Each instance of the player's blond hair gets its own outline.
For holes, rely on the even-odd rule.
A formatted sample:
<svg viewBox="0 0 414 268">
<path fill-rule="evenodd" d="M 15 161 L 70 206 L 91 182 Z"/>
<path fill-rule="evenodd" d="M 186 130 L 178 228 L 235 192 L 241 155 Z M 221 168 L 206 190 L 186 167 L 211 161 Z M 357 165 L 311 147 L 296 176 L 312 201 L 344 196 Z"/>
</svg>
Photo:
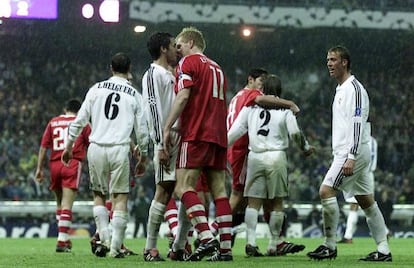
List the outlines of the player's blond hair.
<svg viewBox="0 0 414 268">
<path fill-rule="evenodd" d="M 177 35 L 176 39 L 181 38 L 185 40 L 183 41 L 189 42 L 187 41 L 193 40 L 195 46 L 196 46 L 202 51 L 204 51 L 206 47 L 206 43 L 203 35 L 201 31 L 196 28 L 192 26 L 188 27 L 183 28 L 181 32 Z"/>
</svg>

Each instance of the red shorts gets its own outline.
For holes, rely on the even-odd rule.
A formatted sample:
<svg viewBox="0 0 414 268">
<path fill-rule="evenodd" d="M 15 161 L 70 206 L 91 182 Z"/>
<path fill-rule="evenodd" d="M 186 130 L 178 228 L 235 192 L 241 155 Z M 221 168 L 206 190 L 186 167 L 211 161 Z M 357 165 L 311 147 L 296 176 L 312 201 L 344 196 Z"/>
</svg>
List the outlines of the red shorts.
<svg viewBox="0 0 414 268">
<path fill-rule="evenodd" d="M 176 167 L 190 169 L 199 168 L 201 169 L 206 168 L 220 170 L 226 170 L 227 152 L 227 148 L 219 146 L 219 145 L 212 143 L 200 141 L 183 141 L 180 145 L 180 149 L 178 154 L 177 159 Z"/>
<path fill-rule="evenodd" d="M 73 159 L 70 162 L 68 167 L 64 166 L 60 160 L 54 161 L 49 162 L 50 174 L 51 177 L 49 189 L 54 190 L 65 188 L 69 188 L 77 191 L 80 181 L 82 164 L 79 160 Z"/>
<path fill-rule="evenodd" d="M 210 191 L 208 187 L 207 178 L 204 172 L 201 172 L 196 184 L 195 188 L 196 192 L 203 192 L 205 193 L 210 192 Z"/>
<path fill-rule="evenodd" d="M 247 167 L 247 159 L 248 151 L 236 151 L 236 150 L 228 153 L 228 157 L 230 165 L 231 165 L 232 177 L 232 188 L 237 191 L 242 192 L 244 191 L 245 181 L 246 181 Z"/>
</svg>

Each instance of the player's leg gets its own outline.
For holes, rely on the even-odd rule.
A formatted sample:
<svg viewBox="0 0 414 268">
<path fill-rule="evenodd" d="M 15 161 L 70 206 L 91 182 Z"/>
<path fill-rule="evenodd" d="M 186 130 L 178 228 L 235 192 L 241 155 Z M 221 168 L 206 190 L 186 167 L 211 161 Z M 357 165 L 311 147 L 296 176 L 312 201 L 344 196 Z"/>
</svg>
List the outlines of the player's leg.
<svg viewBox="0 0 414 268">
<path fill-rule="evenodd" d="M 124 257 L 121 248 L 124 240 L 125 234 L 126 229 L 128 221 L 128 211 L 127 209 L 128 193 L 112 193 L 111 198 L 113 202 L 113 213 L 111 221 L 112 231 L 112 237 L 111 241 L 110 252 L 111 256 L 116 258 L 120 258 Z"/>
<path fill-rule="evenodd" d="M 226 180 L 226 174 L 224 169 L 208 169 L 206 171 L 208 188 L 210 189 L 212 196 L 214 200 L 218 230 L 220 241 L 220 248 L 216 255 L 209 259 L 211 261 L 232 261 L 231 238 L 231 233 L 232 221 L 231 208 L 229 203 L 229 199 L 227 195 L 225 180 Z M 226 156 L 223 154 L 223 158 Z"/>
<path fill-rule="evenodd" d="M 319 260 L 336 258 L 337 254 L 336 243 L 336 232 L 339 221 L 339 205 L 336 197 L 337 191 L 333 187 L 336 183 L 340 183 L 344 177 L 342 170 L 342 166 L 346 159 L 344 158 L 335 157 L 319 189 L 319 194 L 321 199 L 323 220 L 323 230 L 325 239 L 323 244 L 313 251 L 306 253 L 310 258 Z"/>
<path fill-rule="evenodd" d="M 345 200 L 349 203 L 350 208 L 347 217 L 346 228 L 344 234 L 343 239 L 340 240 L 339 243 L 352 243 L 352 239 L 355 232 L 357 228 L 358 218 L 358 204 L 354 196 L 351 198 Z"/>
<path fill-rule="evenodd" d="M 258 221 L 259 211 L 263 203 L 261 198 L 252 197 L 248 196 L 248 203 L 245 214 L 245 218 L 247 238 L 247 243 L 245 247 L 245 252 L 247 256 L 255 257 L 259 257 L 264 255 L 260 252 L 256 242 L 256 230 Z"/>
<path fill-rule="evenodd" d="M 383 216 L 377 204 L 374 199 L 372 194 L 368 195 L 355 195 L 356 199 L 363 210 L 365 214 L 367 223 L 371 233 L 375 241 L 377 246 L 377 250 L 371 253 L 367 256 L 359 259 L 365 261 L 392 261 L 392 256 L 389 247 L 387 237 L 387 230 Z"/>
</svg>

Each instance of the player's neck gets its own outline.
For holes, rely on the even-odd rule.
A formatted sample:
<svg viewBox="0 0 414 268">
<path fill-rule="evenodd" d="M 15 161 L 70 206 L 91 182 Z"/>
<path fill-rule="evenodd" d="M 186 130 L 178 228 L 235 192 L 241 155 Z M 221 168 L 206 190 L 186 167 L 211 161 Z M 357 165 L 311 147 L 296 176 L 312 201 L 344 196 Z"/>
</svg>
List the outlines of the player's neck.
<svg viewBox="0 0 414 268">
<path fill-rule="evenodd" d="M 338 84 L 341 85 L 351 76 L 351 73 L 349 72 L 345 72 L 342 76 L 337 79 Z"/>
<path fill-rule="evenodd" d="M 158 59 L 154 61 L 154 63 L 163 67 L 166 69 L 168 69 L 169 64 L 168 63 L 167 59 L 163 57 L 162 57 L 158 58 Z"/>
</svg>

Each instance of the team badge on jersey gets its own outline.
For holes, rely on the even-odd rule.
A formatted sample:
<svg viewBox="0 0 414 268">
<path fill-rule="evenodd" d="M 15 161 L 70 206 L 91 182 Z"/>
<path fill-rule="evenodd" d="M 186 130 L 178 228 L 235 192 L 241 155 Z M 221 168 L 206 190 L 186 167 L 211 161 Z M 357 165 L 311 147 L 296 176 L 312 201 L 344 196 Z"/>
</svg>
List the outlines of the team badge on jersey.
<svg viewBox="0 0 414 268">
<path fill-rule="evenodd" d="M 361 108 L 359 107 L 358 106 L 355 110 L 355 116 L 361 116 Z"/>
</svg>

